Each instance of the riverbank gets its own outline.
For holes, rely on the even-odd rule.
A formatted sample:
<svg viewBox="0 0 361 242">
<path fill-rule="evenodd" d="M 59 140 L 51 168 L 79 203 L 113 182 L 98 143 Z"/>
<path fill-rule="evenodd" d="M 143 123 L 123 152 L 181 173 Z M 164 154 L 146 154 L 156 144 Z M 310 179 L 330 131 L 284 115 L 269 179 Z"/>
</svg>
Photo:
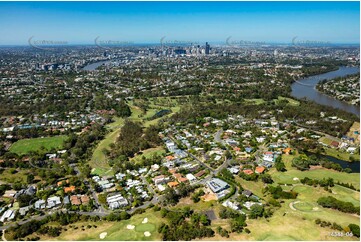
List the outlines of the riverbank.
<svg viewBox="0 0 361 242">
<path fill-rule="evenodd" d="M 360 107 L 360 74 L 358 73 L 356 74 L 348 75 L 344 77 L 331 79 L 332 80 L 323 80 L 318 83 L 315 87 L 317 91 L 322 93 L 332 98 L 334 98 L 342 102 L 348 103 L 348 104 Z"/>
<path fill-rule="evenodd" d="M 328 80 L 333 79 L 339 77 L 344 77 L 348 75 L 355 74 L 360 72 L 358 67 L 347 67 L 341 66 L 338 70 L 312 76 L 295 81 L 291 86 L 292 91 L 291 92 L 292 97 L 299 99 L 305 98 L 309 100 L 313 101 L 319 104 L 343 110 L 356 115 L 360 118 L 360 111 L 359 107 L 340 101 L 332 97 L 330 97 L 316 90 L 315 86 L 322 80 Z"/>
<path fill-rule="evenodd" d="M 99 61 L 98 61 L 91 63 L 86 64 L 82 69 L 82 70 L 87 71 L 92 71 L 96 70 L 99 66 L 103 65 L 108 62 L 112 60 L 101 60 Z"/>
<path fill-rule="evenodd" d="M 360 108 L 360 103 L 354 104 L 356 103 L 352 103 L 352 101 L 345 101 L 338 98 L 330 94 L 328 94 L 316 88 L 318 87 L 315 87 L 315 89 L 315 90 L 330 98 L 332 98 L 344 103 L 348 105 L 350 105 Z"/>
</svg>

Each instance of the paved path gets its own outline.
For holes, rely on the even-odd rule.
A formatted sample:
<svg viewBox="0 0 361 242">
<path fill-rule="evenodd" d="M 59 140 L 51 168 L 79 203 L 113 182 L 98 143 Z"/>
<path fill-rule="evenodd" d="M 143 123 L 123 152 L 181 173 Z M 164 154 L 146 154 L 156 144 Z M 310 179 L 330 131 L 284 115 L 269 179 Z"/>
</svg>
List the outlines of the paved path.
<svg viewBox="0 0 361 242">
<path fill-rule="evenodd" d="M 294 204 L 301 202 L 299 201 L 295 201 L 290 203 L 289 202 L 289 206 L 292 210 L 297 211 L 297 210 L 298 209 L 294 208 Z"/>
<path fill-rule="evenodd" d="M 5 228 L 2 232 L 2 239 L 3 241 L 7 241 L 7 239 L 5 237 L 5 230 L 6 232 Z"/>
</svg>

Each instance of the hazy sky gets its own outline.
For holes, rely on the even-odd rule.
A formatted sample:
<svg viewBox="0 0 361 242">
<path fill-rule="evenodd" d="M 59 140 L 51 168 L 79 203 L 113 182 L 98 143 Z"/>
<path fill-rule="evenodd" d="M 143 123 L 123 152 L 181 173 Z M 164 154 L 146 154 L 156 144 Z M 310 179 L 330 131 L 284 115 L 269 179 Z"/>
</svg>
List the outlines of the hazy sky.
<svg viewBox="0 0 361 242">
<path fill-rule="evenodd" d="M 93 44 L 96 37 L 103 41 L 128 41 L 136 43 L 158 43 L 164 35 L 166 41 L 219 42 L 224 43 L 228 37 L 232 35 L 232 41 L 253 41 L 290 43 L 296 35 L 298 41 L 327 41 L 333 43 L 359 43 L 360 29 L 360 8 L 359 2 L 0 2 L 0 45 L 13 44 L 26 44 L 32 35 L 34 40 L 66 41 L 70 44 Z"/>
</svg>

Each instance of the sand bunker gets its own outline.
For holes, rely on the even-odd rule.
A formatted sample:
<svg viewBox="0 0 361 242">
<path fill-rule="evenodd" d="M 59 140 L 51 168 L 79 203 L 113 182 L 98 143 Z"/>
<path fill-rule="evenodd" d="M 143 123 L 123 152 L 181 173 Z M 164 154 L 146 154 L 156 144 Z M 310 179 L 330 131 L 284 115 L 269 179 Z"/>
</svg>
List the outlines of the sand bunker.
<svg viewBox="0 0 361 242">
<path fill-rule="evenodd" d="M 293 178 L 294 181 L 298 181 L 300 179 L 296 177 Z"/>
<path fill-rule="evenodd" d="M 313 207 L 313 211 L 316 211 L 320 208 L 317 207 Z"/>
<path fill-rule="evenodd" d="M 145 231 L 144 234 L 144 236 L 148 237 L 152 235 L 151 234 L 149 231 Z"/>
<path fill-rule="evenodd" d="M 127 229 L 132 230 L 136 227 L 133 225 L 127 225 Z"/>
<path fill-rule="evenodd" d="M 144 218 L 142 222 L 144 224 L 148 222 L 148 218 Z"/>
<path fill-rule="evenodd" d="M 107 233 L 108 232 L 104 232 L 100 234 L 99 237 L 100 239 L 104 239 L 106 237 Z"/>
</svg>

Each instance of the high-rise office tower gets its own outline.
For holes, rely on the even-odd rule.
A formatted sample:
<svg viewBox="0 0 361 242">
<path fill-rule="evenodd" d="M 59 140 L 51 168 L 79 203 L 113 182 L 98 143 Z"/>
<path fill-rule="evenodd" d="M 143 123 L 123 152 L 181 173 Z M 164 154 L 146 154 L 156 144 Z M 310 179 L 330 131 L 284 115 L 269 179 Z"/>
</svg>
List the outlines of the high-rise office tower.
<svg viewBox="0 0 361 242">
<path fill-rule="evenodd" d="M 208 55 L 210 52 L 210 44 L 209 46 L 208 42 L 206 42 L 205 50 L 205 54 Z"/>
</svg>

